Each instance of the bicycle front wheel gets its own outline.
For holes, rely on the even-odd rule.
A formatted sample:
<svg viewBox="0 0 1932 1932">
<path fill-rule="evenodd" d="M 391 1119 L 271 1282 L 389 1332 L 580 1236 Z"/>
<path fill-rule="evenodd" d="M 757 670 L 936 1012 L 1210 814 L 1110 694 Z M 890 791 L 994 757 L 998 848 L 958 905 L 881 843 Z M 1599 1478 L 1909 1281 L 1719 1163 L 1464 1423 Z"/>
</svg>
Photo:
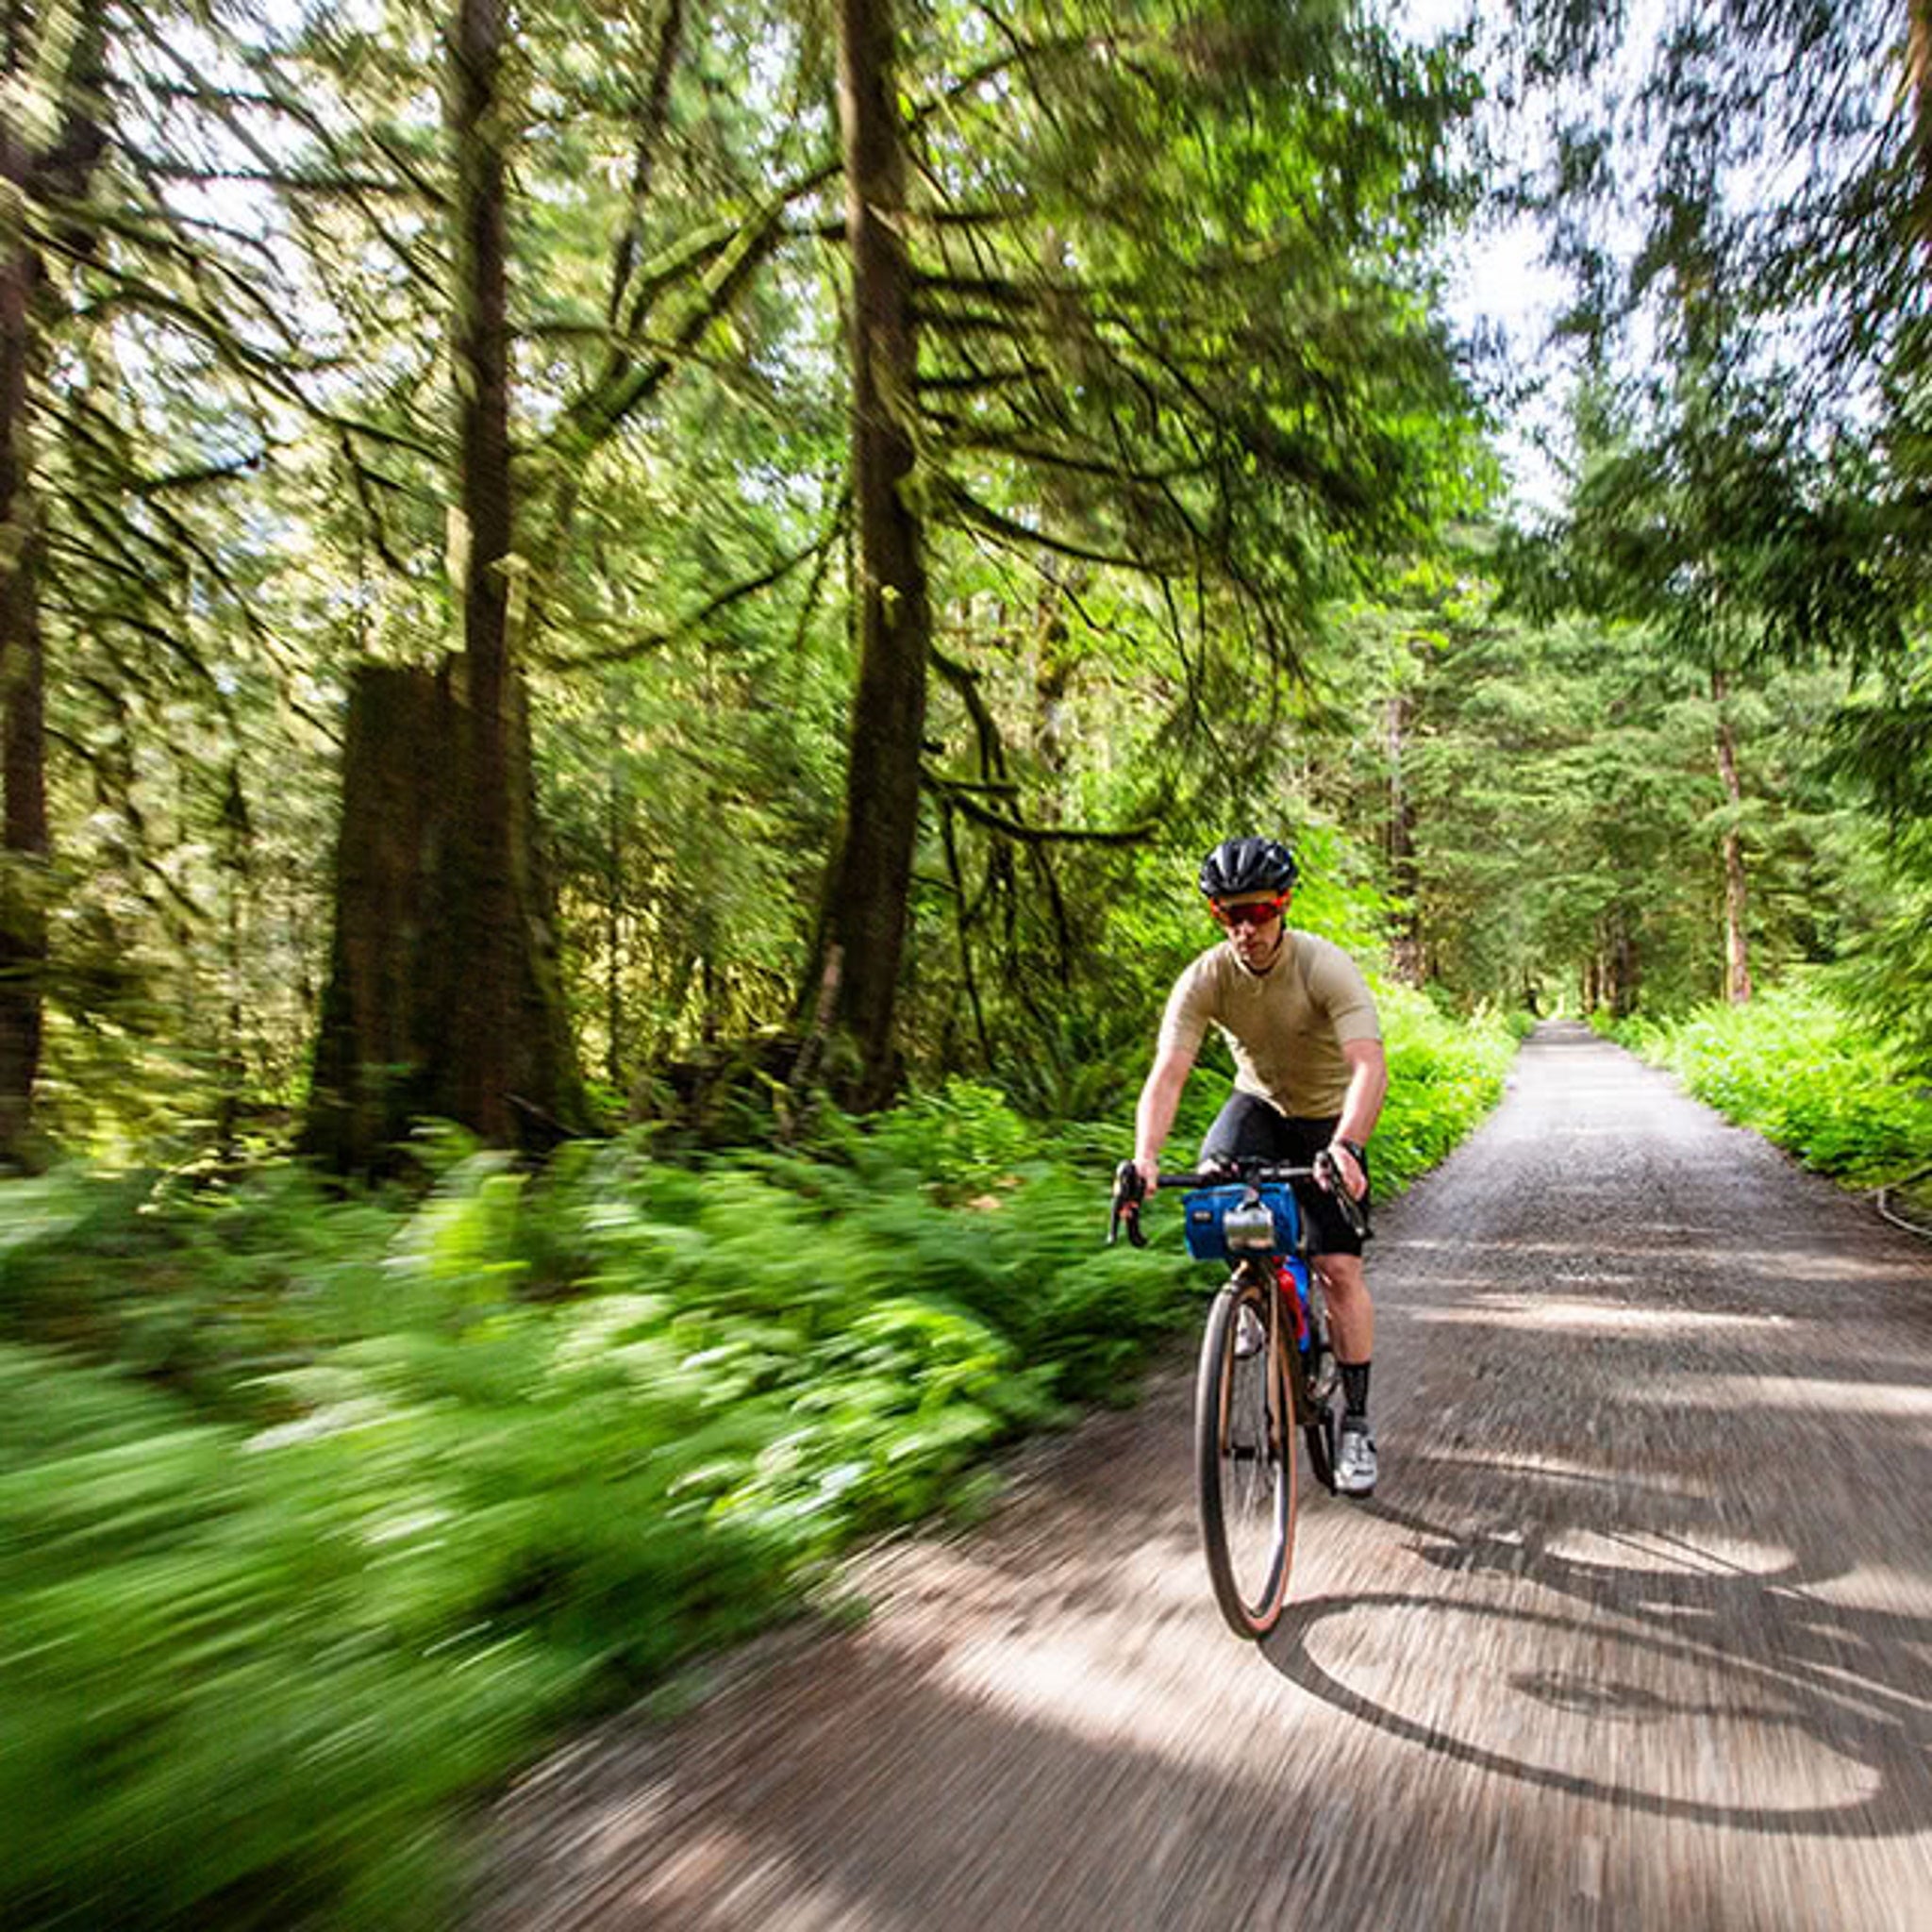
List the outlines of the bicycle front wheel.
<svg viewBox="0 0 1932 1932">
<path fill-rule="evenodd" d="M 1194 1419 L 1197 1491 L 1206 1558 L 1216 1599 L 1229 1625 L 1238 1635 L 1259 1639 L 1275 1626 L 1286 1595 L 1296 1507 L 1292 1414 L 1279 1350 L 1272 1344 L 1267 1294 L 1257 1284 L 1230 1280 L 1211 1305 L 1198 1372 Z"/>
</svg>

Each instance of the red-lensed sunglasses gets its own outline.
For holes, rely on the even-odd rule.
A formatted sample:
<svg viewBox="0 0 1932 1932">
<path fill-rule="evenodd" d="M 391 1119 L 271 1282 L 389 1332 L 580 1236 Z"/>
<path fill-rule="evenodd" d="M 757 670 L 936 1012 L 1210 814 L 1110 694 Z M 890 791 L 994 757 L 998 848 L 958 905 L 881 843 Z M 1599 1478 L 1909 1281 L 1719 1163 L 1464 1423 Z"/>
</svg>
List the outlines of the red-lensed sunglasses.
<svg viewBox="0 0 1932 1932">
<path fill-rule="evenodd" d="M 1279 916 L 1285 900 L 1277 898 L 1272 900 L 1225 906 L 1216 903 L 1211 904 L 1212 915 L 1225 926 L 1261 925 Z"/>
</svg>

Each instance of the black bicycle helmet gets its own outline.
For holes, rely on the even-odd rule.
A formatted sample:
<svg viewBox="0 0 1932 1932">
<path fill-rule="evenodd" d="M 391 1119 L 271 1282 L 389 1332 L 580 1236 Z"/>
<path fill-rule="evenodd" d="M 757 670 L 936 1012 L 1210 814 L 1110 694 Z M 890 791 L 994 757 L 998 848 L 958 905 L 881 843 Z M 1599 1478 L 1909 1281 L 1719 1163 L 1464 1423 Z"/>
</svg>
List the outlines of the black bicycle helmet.
<svg viewBox="0 0 1932 1932">
<path fill-rule="evenodd" d="M 1224 900 L 1259 893 L 1284 894 L 1293 887 L 1299 873 L 1291 850 L 1277 841 L 1250 835 L 1224 841 L 1204 858 L 1199 875 L 1200 891 L 1210 899 Z"/>
</svg>

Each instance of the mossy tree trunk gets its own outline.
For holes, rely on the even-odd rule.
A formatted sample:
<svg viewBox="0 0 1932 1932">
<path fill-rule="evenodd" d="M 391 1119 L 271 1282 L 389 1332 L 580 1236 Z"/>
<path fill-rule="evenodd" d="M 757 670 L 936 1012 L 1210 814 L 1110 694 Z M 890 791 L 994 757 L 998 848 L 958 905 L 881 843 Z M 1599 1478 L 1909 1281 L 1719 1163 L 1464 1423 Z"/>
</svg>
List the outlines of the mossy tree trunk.
<svg viewBox="0 0 1932 1932">
<path fill-rule="evenodd" d="M 853 488 L 858 543 L 859 666 L 853 706 L 841 852 L 831 877 L 826 931 L 836 979 L 836 1022 L 857 1047 L 860 1071 L 851 1097 L 863 1107 L 888 1098 L 895 1074 L 894 1028 L 920 804 L 920 765 L 931 635 L 922 525 L 913 487 L 916 455 L 911 430 L 916 366 L 912 270 L 904 236 L 906 159 L 894 80 L 894 31 L 891 0 L 839 0 L 840 117 L 846 177 L 846 225 L 853 268 Z"/>
<path fill-rule="evenodd" d="M 1388 819 L 1386 840 L 1392 888 L 1401 908 L 1391 943 L 1391 967 L 1397 979 L 1419 989 L 1426 980 L 1420 912 L 1421 892 L 1416 836 L 1417 824 L 1414 800 L 1406 779 L 1405 758 L 1413 719 L 1411 700 L 1399 691 L 1388 700 L 1385 718 L 1388 775 Z"/>
<path fill-rule="evenodd" d="M 1724 877 L 1724 916 L 1725 999 L 1732 1004 L 1747 1004 L 1753 996 L 1748 933 L 1748 882 L 1742 838 L 1738 824 L 1744 802 L 1735 736 L 1727 709 L 1727 683 L 1722 670 L 1712 669 L 1711 692 L 1716 720 L 1715 749 L 1720 774 L 1730 813 L 1720 840 Z"/>
<path fill-rule="evenodd" d="M 365 666 L 355 679 L 348 713 L 335 888 L 335 931 L 302 1149 L 338 1173 L 373 1174 L 393 1170 L 412 1122 L 426 1117 L 452 1118 L 499 1142 L 539 1147 L 582 1124 L 583 1107 L 564 1015 L 544 870 L 538 860 L 526 733 L 518 715 L 508 733 L 512 776 L 508 843 L 517 858 L 505 1021 L 486 1058 L 476 1051 L 474 1015 L 475 841 L 470 788 L 450 781 L 451 753 L 475 736 L 454 659 L 441 671 Z M 503 1132 L 491 1134 L 473 1112 L 482 1062 L 501 1085 Z"/>
<path fill-rule="evenodd" d="M 505 25 L 503 0 L 459 0 L 450 48 L 449 123 L 458 184 L 455 345 L 461 463 L 456 485 L 461 533 L 463 652 L 443 674 L 365 670 L 358 683 L 345 752 L 334 962 L 318 1043 L 306 1147 L 341 1171 L 381 1170 L 414 1116 L 449 1117 L 494 1144 L 543 1145 L 582 1124 L 584 1111 L 556 965 L 548 893 L 539 856 L 527 724 L 514 651 L 521 589 L 511 458 L 508 298 L 506 108 L 499 90 Z"/>
<path fill-rule="evenodd" d="M 42 358 L 47 296 L 42 260 L 30 236 L 28 208 L 81 204 L 107 140 L 97 115 L 102 78 L 104 15 L 99 0 L 89 0 L 57 20 L 60 44 L 50 50 L 48 25 L 25 9 L 0 39 L 0 1165 L 30 1165 L 33 1096 L 42 1055 L 47 931 L 45 887 L 50 842 L 46 792 L 45 672 L 40 591 L 45 552 L 43 507 L 36 488 L 32 453 L 34 379 Z M 51 139 L 37 143 L 19 104 L 41 91 L 58 75 L 60 111 Z M 88 231 L 62 220 L 62 245 L 83 258 L 92 247 Z"/>
<path fill-rule="evenodd" d="M 447 851 L 457 836 L 452 792 L 439 777 L 460 725 L 448 677 L 412 669 L 370 666 L 358 673 L 350 696 L 342 770 L 342 801 L 336 861 L 334 941 L 316 1048 L 303 1149 L 340 1173 L 380 1172 L 390 1166 L 412 1119 L 436 1110 L 437 1068 L 450 1054 L 448 954 L 434 941 Z"/>
<path fill-rule="evenodd" d="M 24 242 L 0 241 L 0 756 L 4 758 L 4 872 L 0 872 L 0 1162 L 24 1165 L 41 1044 L 41 982 L 45 944 L 44 917 L 34 876 L 46 854 L 43 741 L 40 720 L 42 675 L 37 591 L 38 510 L 30 489 L 26 453 L 27 373 L 31 353 L 30 305 L 35 263 Z M 0 128 L 5 152 L 0 170 L 0 193 L 18 193 L 20 168 L 7 129 Z"/>
<path fill-rule="evenodd" d="M 515 869 L 522 856 L 511 829 L 510 709 L 515 698 L 510 603 L 516 568 L 510 465 L 505 126 L 500 83 L 505 0 L 459 0 L 450 69 L 451 128 L 458 175 L 456 370 L 461 437 L 458 496 L 464 535 L 463 640 L 465 790 L 464 835 L 453 849 L 467 878 L 454 907 L 456 940 L 469 965 L 454 990 L 461 1052 L 455 1056 L 455 1116 L 495 1142 L 514 1139 L 508 1074 L 516 957 L 520 944 Z"/>
</svg>

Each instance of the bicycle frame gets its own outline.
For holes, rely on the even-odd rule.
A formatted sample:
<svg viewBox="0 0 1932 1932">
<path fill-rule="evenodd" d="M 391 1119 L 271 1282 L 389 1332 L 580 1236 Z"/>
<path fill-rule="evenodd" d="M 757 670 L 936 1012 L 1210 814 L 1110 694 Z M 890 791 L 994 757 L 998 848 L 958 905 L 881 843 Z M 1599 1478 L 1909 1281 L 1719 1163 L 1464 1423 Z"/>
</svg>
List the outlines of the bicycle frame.
<svg viewBox="0 0 1932 1932">
<path fill-rule="evenodd" d="M 1210 1306 L 1197 1374 L 1194 1414 L 1194 1457 L 1205 1551 L 1216 1598 L 1228 1625 L 1244 1638 L 1264 1638 L 1274 1626 L 1286 1598 L 1298 1513 L 1295 1434 L 1301 1434 L 1312 1474 L 1323 1488 L 1334 1491 L 1338 1424 L 1333 1400 L 1336 1372 L 1328 1341 L 1324 1303 L 1310 1257 L 1308 1214 L 1297 1194 L 1292 1218 L 1264 1189 L 1319 1179 L 1331 1188 L 1353 1224 L 1360 1213 L 1324 1156 L 1307 1168 L 1241 1160 L 1215 1174 L 1161 1175 L 1163 1189 L 1241 1188 L 1240 1200 L 1190 1206 L 1189 1250 L 1200 1258 L 1226 1257 L 1228 1276 Z M 1130 1162 L 1117 1172 L 1109 1243 L 1124 1223 L 1133 1244 L 1147 1245 L 1138 1221 L 1144 1188 Z M 1274 1470 L 1265 1491 L 1253 1487 L 1257 1467 Z M 1257 1356 L 1260 1357 L 1261 1386 L 1252 1384 Z M 1257 1348 L 1254 1323 L 1265 1326 Z M 1250 1393 L 1236 1401 L 1244 1377 Z"/>
<path fill-rule="evenodd" d="M 1294 1407 L 1290 1425 L 1305 1429 L 1317 1424 L 1319 1405 L 1332 1389 L 1332 1355 L 1325 1374 L 1321 1357 L 1330 1352 L 1326 1311 L 1318 1275 L 1306 1254 L 1284 1255 L 1244 1256 L 1229 1268 L 1229 1280 L 1249 1282 L 1273 1291 L 1267 1296 L 1273 1328 L 1269 1345 L 1280 1348 L 1287 1370 L 1285 1380 Z"/>
</svg>

